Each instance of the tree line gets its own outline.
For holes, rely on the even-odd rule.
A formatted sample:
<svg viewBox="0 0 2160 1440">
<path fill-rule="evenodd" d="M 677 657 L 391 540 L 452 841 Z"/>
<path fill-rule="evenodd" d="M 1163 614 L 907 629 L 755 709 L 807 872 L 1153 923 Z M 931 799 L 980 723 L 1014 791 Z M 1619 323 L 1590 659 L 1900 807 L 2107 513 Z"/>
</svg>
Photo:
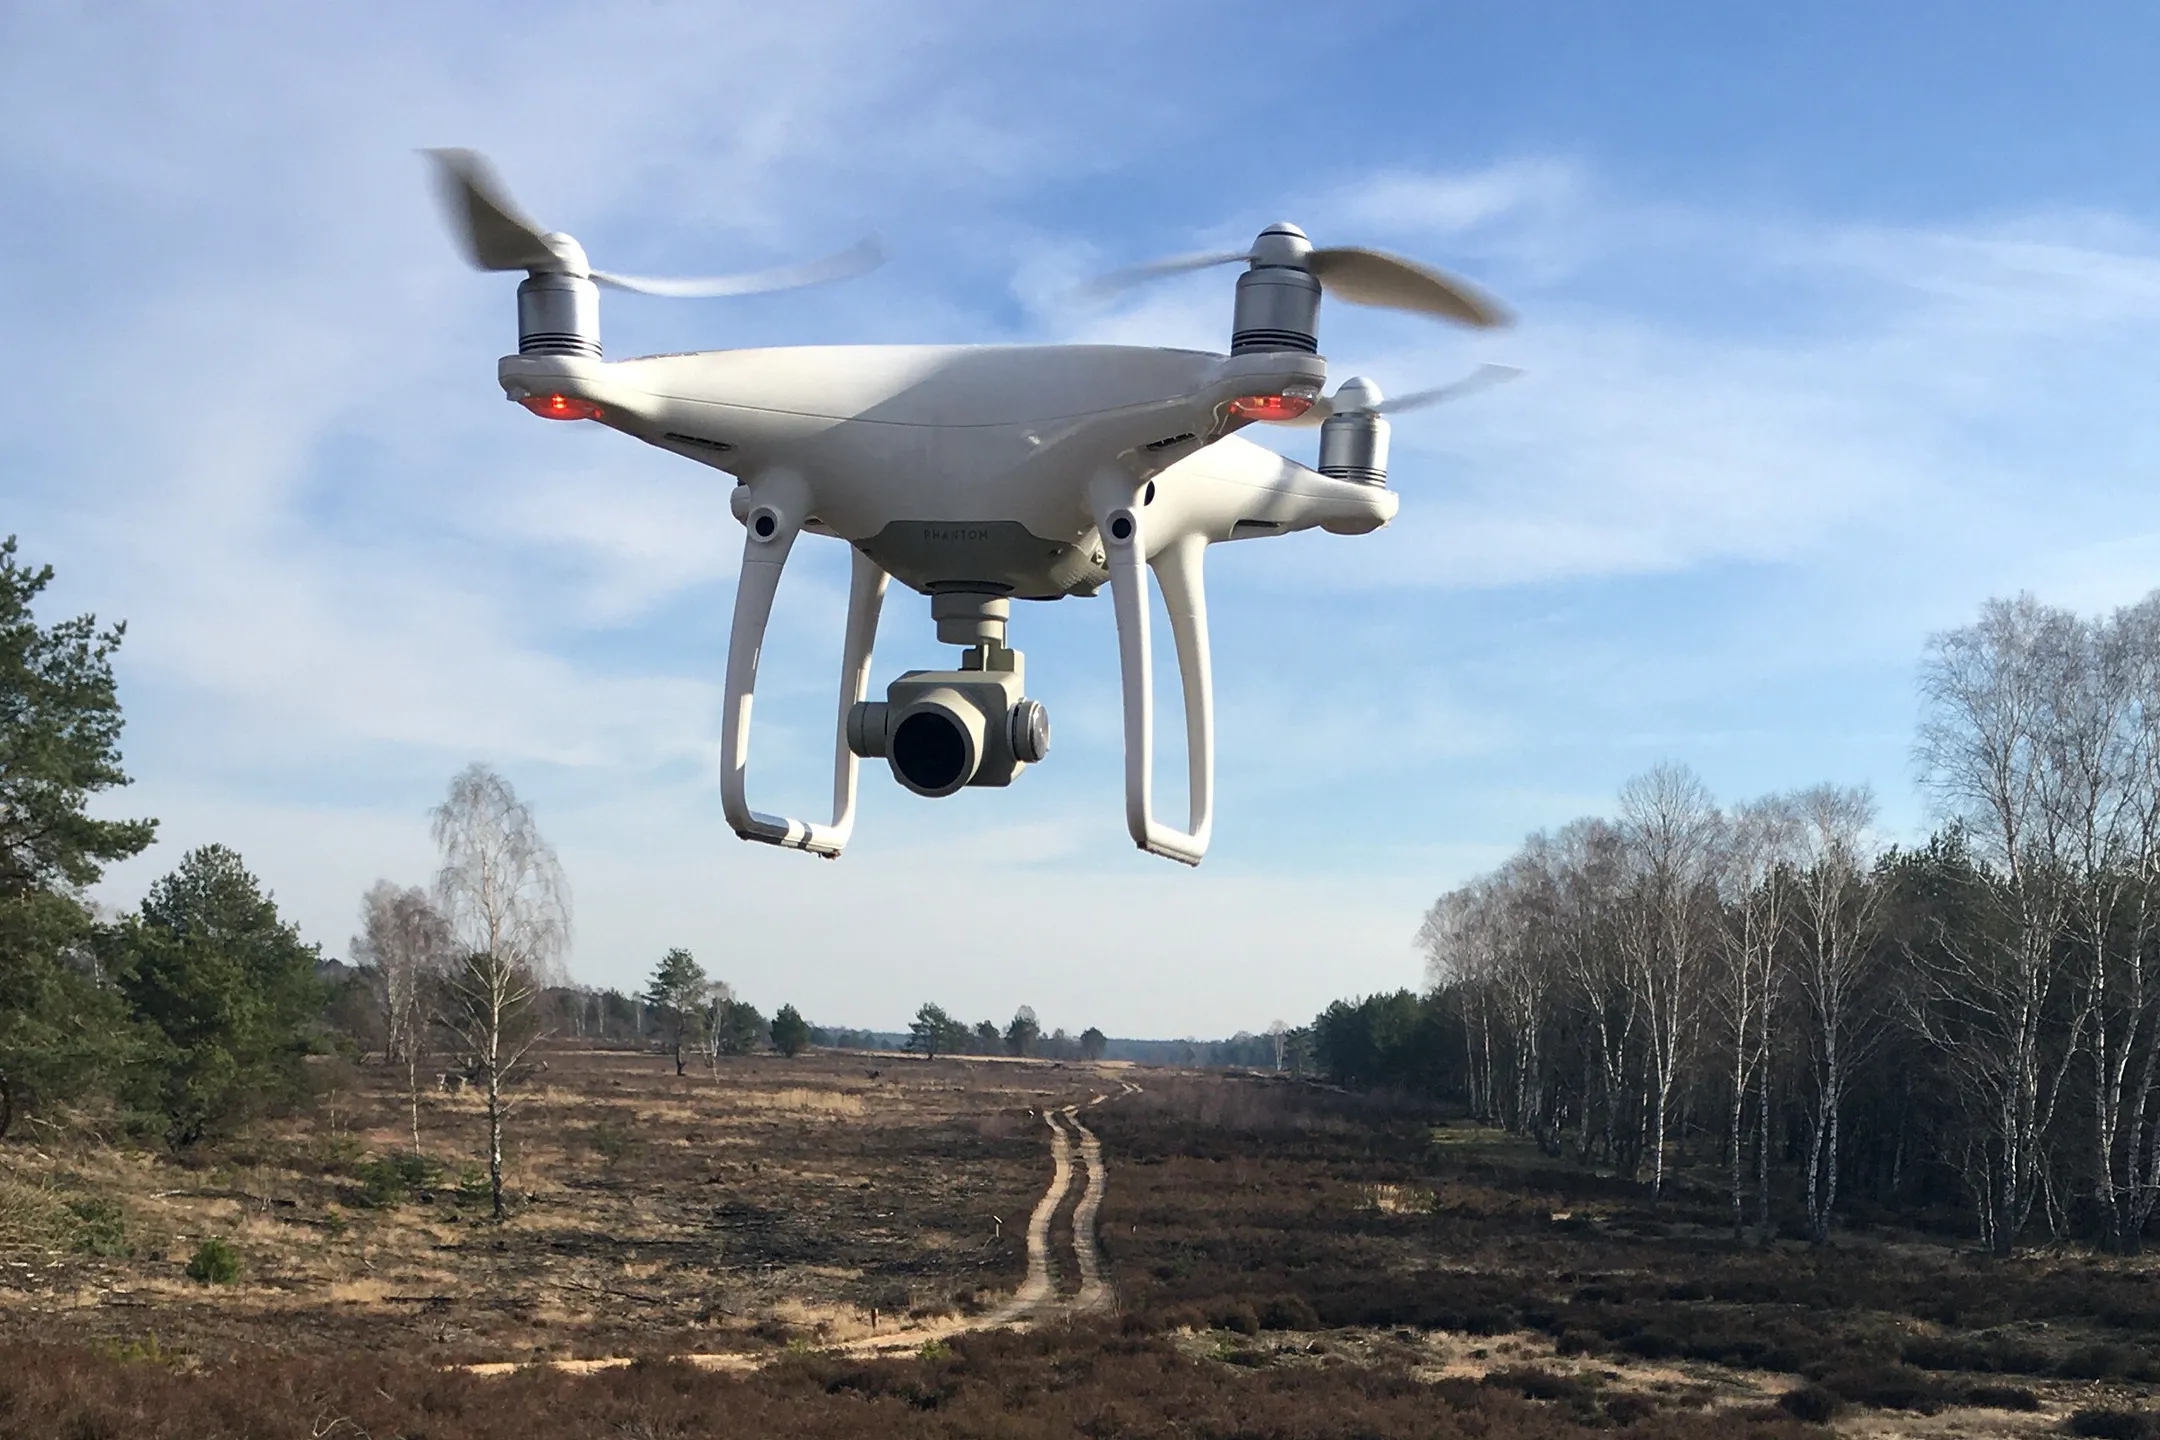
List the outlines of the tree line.
<svg viewBox="0 0 2160 1440">
<path fill-rule="evenodd" d="M 315 950 L 287 923 L 237 854 L 218 844 L 193 849 L 129 914 L 101 915 L 85 894 L 110 865 L 142 853 L 156 836 L 154 820 L 102 820 L 89 814 L 90 798 L 128 783 L 118 751 L 122 720 L 111 667 L 125 626 L 100 627 L 91 614 L 41 625 L 33 608 L 54 577 L 50 567 L 25 565 L 11 536 L 0 544 L 0 1137 L 46 1107 L 96 1092 L 111 1096 L 125 1125 L 187 1147 L 237 1118 L 296 1096 L 320 1011 Z"/>
<path fill-rule="evenodd" d="M 365 895 L 350 968 L 328 960 L 278 913 L 274 900 L 233 850 L 215 843 L 192 850 L 127 914 L 102 915 L 87 894 L 108 866 L 144 852 L 156 835 L 156 821 L 96 819 L 91 802 L 128 783 L 119 748 L 123 719 L 111 665 L 126 630 L 85 615 L 44 625 L 34 610 L 54 571 L 22 562 L 13 537 L 0 544 L 0 1136 L 71 1101 L 105 1101 L 124 1131 L 185 1149 L 309 1097 L 307 1057 L 342 1050 L 376 1055 L 403 1070 L 415 1150 L 421 1145 L 421 1092 L 451 1081 L 477 1089 L 485 1112 L 488 1179 L 495 1213 L 503 1213 L 503 1129 L 534 1044 L 550 1034 L 608 1030 L 628 1008 L 636 1038 L 666 1037 L 681 1073 L 686 1049 L 716 1058 L 769 1044 L 789 1055 L 809 1044 L 810 1028 L 791 1005 L 768 1020 L 706 974 L 687 950 L 670 950 L 637 1000 L 568 986 L 563 965 L 571 937 L 570 890 L 556 854 L 507 780 L 478 763 L 459 773 L 429 818 L 441 865 L 426 887 L 379 882 Z"/>
<path fill-rule="evenodd" d="M 930 1059 L 942 1055 L 1000 1055 L 1093 1061 L 1102 1058 L 1109 1041 L 1102 1030 L 1091 1025 L 1075 1038 L 1061 1027 L 1046 1035 L 1032 1006 L 1019 1005 L 1011 1021 L 1002 1028 L 987 1018 L 971 1027 L 938 1004 L 925 1002 L 910 1023 L 904 1048 Z"/>
<path fill-rule="evenodd" d="M 1534 835 L 1500 867 L 1439 898 L 1421 927 L 1430 989 L 1335 1003 L 1311 1027 L 1314 1061 L 1336 1081 L 1433 1093 L 1577 1161 L 1639 1178 L 1654 1202 L 1678 1165 L 1716 1166 L 1736 1232 L 1770 1230 L 1782 1205 L 1819 1241 L 1843 1213 L 1956 1214 L 1999 1254 L 2035 1233 L 2083 1236 L 2124 1254 L 2143 1245 L 2160 1188 L 2160 594 L 2092 619 L 2024 597 L 1988 603 L 1976 623 L 1932 637 L 1922 661 L 1917 770 L 1941 826 L 1914 848 L 1883 844 L 1867 789 L 1822 785 L 1721 809 L 1689 769 L 1663 764 L 1623 786 L 1616 813 Z"/>
</svg>

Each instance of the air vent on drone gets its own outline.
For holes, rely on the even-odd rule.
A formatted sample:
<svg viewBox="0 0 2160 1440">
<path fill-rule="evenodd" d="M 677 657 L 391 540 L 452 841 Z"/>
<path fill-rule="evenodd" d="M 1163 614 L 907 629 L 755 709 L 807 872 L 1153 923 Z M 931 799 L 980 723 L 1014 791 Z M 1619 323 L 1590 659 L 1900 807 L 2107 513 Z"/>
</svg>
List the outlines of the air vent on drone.
<svg viewBox="0 0 2160 1440">
<path fill-rule="evenodd" d="M 668 441 L 720 453 L 731 451 L 734 447 L 731 443 L 678 432 L 665 432 L 662 437 Z"/>
</svg>

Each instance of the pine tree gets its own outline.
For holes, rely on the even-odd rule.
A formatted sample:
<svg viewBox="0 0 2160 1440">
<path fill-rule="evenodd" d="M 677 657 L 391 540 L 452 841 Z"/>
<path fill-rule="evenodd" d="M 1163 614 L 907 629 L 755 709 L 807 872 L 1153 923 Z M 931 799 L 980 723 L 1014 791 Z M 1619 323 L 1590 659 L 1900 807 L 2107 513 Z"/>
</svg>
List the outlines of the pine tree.
<svg viewBox="0 0 2160 1440">
<path fill-rule="evenodd" d="M 120 623 L 101 631 L 90 614 L 41 627 L 32 606 L 54 577 L 50 567 L 29 568 L 18 561 L 14 537 L 0 543 L 0 1136 L 34 1100 L 60 1099 L 85 1087 L 126 1059 L 131 1026 L 93 958 L 91 918 L 79 892 L 97 880 L 104 866 L 140 853 L 154 838 L 154 820 L 94 820 L 85 811 L 93 794 L 127 784 L 117 743 L 123 723 L 110 661 L 125 632 Z"/>
</svg>

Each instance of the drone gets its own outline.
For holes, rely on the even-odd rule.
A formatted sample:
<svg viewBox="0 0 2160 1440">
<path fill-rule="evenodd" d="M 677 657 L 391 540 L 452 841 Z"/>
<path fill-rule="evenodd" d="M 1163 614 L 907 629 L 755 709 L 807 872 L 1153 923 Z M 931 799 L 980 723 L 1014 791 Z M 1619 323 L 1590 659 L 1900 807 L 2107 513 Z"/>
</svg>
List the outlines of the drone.
<svg viewBox="0 0 2160 1440">
<path fill-rule="evenodd" d="M 854 832 L 860 760 L 884 758 L 900 785 L 927 798 L 1007 784 L 1049 754 L 1048 712 L 1025 694 L 1024 655 L 1006 645 L 1012 602 L 1111 593 L 1121 659 L 1126 826 L 1143 851 L 1196 866 L 1213 833 L 1214 707 L 1202 562 L 1207 546 L 1313 529 L 1354 536 L 1386 526 L 1400 503 L 1386 484 L 1390 415 L 1451 399 L 1518 372 L 1488 365 L 1463 381 L 1390 399 L 1361 376 L 1328 393 L 1316 329 L 1322 298 L 1418 313 L 1481 329 L 1507 323 L 1506 312 L 1472 285 L 1410 260 L 1362 247 L 1316 247 L 1295 224 L 1269 225 L 1246 250 L 1169 259 L 1104 277 L 1101 290 L 1239 261 L 1229 354 L 1119 345 L 777 347 L 603 360 L 598 288 L 674 297 L 742 296 L 844 279 L 881 263 L 874 240 L 803 266 L 698 280 L 628 276 L 594 269 L 576 239 L 530 220 L 483 156 L 465 149 L 428 151 L 454 232 L 476 268 L 528 273 L 517 289 L 519 348 L 497 362 L 505 395 L 545 419 L 594 422 L 735 477 L 730 510 L 746 531 L 724 682 L 721 791 L 725 818 L 740 838 L 837 859 Z M 757 812 L 747 798 L 751 718 L 760 654 L 782 570 L 802 534 L 844 540 L 853 552 L 840 681 L 831 820 L 819 822 Z M 1165 602 L 1182 688 L 1189 776 L 1186 827 L 1174 828 L 1154 808 L 1150 568 Z M 938 642 L 962 649 L 953 670 L 908 671 L 870 700 L 870 660 L 889 579 L 928 596 Z M 1252 423 L 1320 425 L 1317 468 L 1296 463 L 1236 433 Z"/>
</svg>

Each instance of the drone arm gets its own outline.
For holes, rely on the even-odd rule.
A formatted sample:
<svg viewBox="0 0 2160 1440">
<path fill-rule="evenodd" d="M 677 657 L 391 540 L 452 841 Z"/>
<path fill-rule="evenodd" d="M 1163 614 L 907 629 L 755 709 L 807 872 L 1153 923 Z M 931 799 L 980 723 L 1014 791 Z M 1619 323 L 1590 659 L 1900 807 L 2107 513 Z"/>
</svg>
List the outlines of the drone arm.
<svg viewBox="0 0 2160 1440">
<path fill-rule="evenodd" d="M 1198 534 L 1183 535 L 1164 549 L 1154 562 L 1170 616 L 1179 660 L 1187 720 L 1189 771 L 1189 831 L 1182 833 L 1154 819 L 1152 807 L 1153 707 L 1147 548 L 1139 496 L 1122 477 L 1104 476 L 1090 489 L 1096 521 L 1106 547 L 1120 647 L 1126 755 L 1126 809 L 1129 832 L 1140 849 L 1196 866 L 1208 848 L 1212 826 L 1212 701 L 1201 562 L 1206 540 Z"/>
<path fill-rule="evenodd" d="M 841 676 L 840 734 L 835 767 L 833 820 L 827 825 L 752 811 L 745 796 L 750 726 L 758 662 L 780 576 L 793 543 L 808 513 L 809 490 L 798 478 L 782 474 L 756 482 L 747 512 L 745 553 L 738 582 L 724 692 L 722 800 L 727 821 L 741 838 L 837 858 L 852 830 L 858 764 L 845 745 L 845 718 L 850 707 L 866 693 L 874 635 L 886 585 L 885 573 L 858 552 L 855 558 Z"/>
</svg>

